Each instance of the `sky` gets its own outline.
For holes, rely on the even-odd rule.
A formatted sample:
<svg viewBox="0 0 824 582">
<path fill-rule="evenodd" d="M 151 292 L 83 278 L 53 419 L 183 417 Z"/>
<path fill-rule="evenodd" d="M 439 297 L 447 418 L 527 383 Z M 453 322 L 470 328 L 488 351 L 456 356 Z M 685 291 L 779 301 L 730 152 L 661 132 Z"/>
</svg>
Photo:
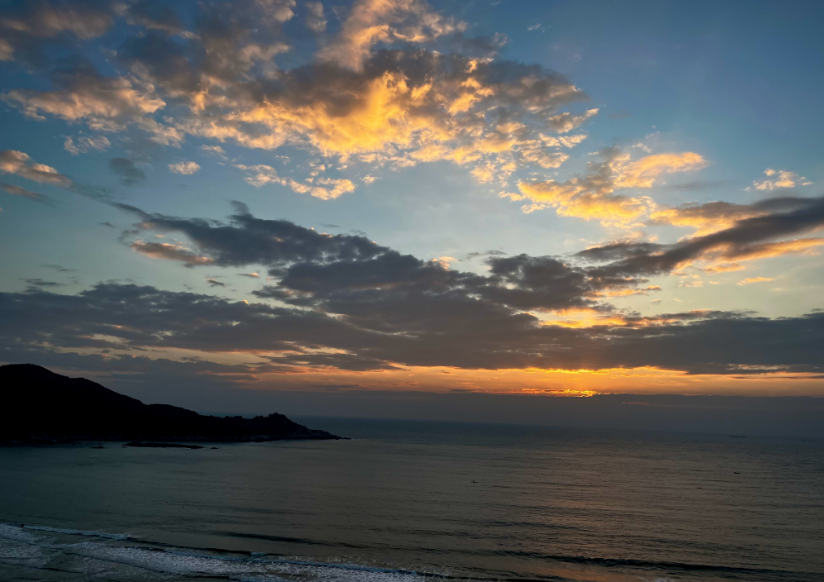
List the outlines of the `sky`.
<svg viewBox="0 0 824 582">
<path fill-rule="evenodd" d="M 239 394 L 295 393 L 326 412 L 369 395 L 476 394 L 570 397 L 616 394 L 722 396 L 824 396 L 824 117 L 821 113 L 824 3 L 818 2 L 665 2 L 355 0 L 349 3 L 284 0 L 188 1 L 31 0 L 0 5 L 0 363 L 36 363 L 73 376 L 90 377 L 135 396 L 209 409 L 230 407 Z"/>
</svg>

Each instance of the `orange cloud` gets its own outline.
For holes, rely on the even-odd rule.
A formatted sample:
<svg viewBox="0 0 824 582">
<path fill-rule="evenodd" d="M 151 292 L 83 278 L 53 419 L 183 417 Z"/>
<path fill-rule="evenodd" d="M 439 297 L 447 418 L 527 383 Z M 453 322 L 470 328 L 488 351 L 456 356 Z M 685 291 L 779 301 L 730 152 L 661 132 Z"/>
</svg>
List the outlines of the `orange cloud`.
<svg viewBox="0 0 824 582">
<path fill-rule="evenodd" d="M 716 273 L 733 272 L 747 269 L 746 267 L 737 263 L 722 263 L 716 265 L 707 267 L 703 269 L 704 272 L 711 273 Z"/>
<path fill-rule="evenodd" d="M 634 197 L 615 194 L 616 190 L 632 188 L 651 188 L 660 175 L 675 172 L 693 171 L 705 167 L 706 161 L 701 156 L 692 152 L 660 154 L 647 156 L 630 162 L 630 156 L 613 149 L 603 152 L 603 162 L 590 162 L 586 176 L 574 177 L 562 183 L 554 180 L 517 183 L 522 197 L 507 196 L 514 199 L 529 199 L 534 203 L 523 208 L 528 212 L 548 207 L 555 208 L 558 215 L 579 217 L 588 220 L 594 219 L 608 225 L 628 225 L 642 216 L 654 213 L 656 205 L 649 197 Z"/>
<path fill-rule="evenodd" d="M 715 202 L 707 204 L 690 204 L 679 207 L 659 207 L 650 214 L 650 219 L 653 224 L 667 224 L 679 227 L 687 227 L 696 229 L 695 235 L 701 236 L 729 228 L 741 220 L 769 214 L 769 211 L 744 205 L 736 205 L 723 202 Z"/>
<path fill-rule="evenodd" d="M 624 161 L 620 158 L 615 166 L 616 174 L 614 181 L 615 189 L 632 188 L 651 188 L 657 179 L 664 174 L 693 171 L 706 167 L 707 161 L 701 156 L 693 152 L 685 152 L 681 153 L 669 153 L 650 155 L 630 163 L 620 163 Z"/>
<path fill-rule="evenodd" d="M 708 273 L 719 273 L 739 271 L 747 268 L 739 262 L 754 261 L 769 258 L 774 258 L 793 254 L 818 255 L 817 249 L 824 245 L 824 238 L 807 238 L 747 245 L 743 247 L 737 247 L 730 245 L 722 245 L 711 248 L 696 258 L 682 264 L 681 269 L 698 261 L 710 262 L 708 266 L 702 267 L 701 270 Z"/>
<path fill-rule="evenodd" d="M 537 203 L 525 209 L 531 211 L 547 207 L 554 207 L 559 215 L 576 217 L 588 220 L 594 219 L 609 224 L 628 222 L 646 213 L 652 205 L 648 198 L 636 198 L 611 195 L 607 193 L 589 192 L 584 184 L 580 183 L 574 178 L 562 184 L 553 180 L 542 182 L 519 182 L 518 187 L 523 196 Z"/>
<path fill-rule="evenodd" d="M 596 296 L 619 297 L 623 297 L 637 295 L 648 295 L 648 291 L 661 291 L 661 287 L 657 285 L 652 286 L 648 286 L 644 288 L 628 289 L 613 289 L 594 295 Z"/>
<path fill-rule="evenodd" d="M 756 190 L 770 190 L 785 188 L 792 188 L 798 185 L 803 186 L 808 186 L 814 184 L 806 178 L 791 171 L 768 169 L 763 172 L 768 177 L 760 181 L 754 181 L 753 184 Z"/>
<path fill-rule="evenodd" d="M 323 373 L 311 372 L 287 376 L 294 384 L 305 390 L 318 390 L 325 386 L 342 387 L 338 389 L 362 391 L 391 389 L 422 392 L 447 392 L 455 389 L 492 394 L 523 394 L 530 397 L 584 397 L 599 394 L 671 394 L 716 395 L 720 394 L 783 395 L 821 395 L 821 383 L 816 374 L 766 371 L 760 375 L 748 374 L 746 378 L 707 374 L 695 375 L 649 366 L 633 368 L 614 368 L 594 370 L 537 369 L 468 370 L 440 367 L 425 368 L 405 367 L 377 372 L 345 372 L 331 370 Z M 262 373 L 250 378 L 246 387 L 260 389 L 276 389 L 284 384 L 284 375 Z"/>
<path fill-rule="evenodd" d="M 824 244 L 824 238 L 809 238 L 805 239 L 797 239 L 775 242 L 750 245 L 732 255 L 727 255 L 736 260 L 747 261 L 777 257 L 792 254 L 799 254 L 814 255 L 818 254 L 816 249 Z"/>
<path fill-rule="evenodd" d="M 776 281 L 774 278 L 756 277 L 752 277 L 739 281 L 736 285 L 742 286 L 751 284 L 755 283 Z"/>
</svg>

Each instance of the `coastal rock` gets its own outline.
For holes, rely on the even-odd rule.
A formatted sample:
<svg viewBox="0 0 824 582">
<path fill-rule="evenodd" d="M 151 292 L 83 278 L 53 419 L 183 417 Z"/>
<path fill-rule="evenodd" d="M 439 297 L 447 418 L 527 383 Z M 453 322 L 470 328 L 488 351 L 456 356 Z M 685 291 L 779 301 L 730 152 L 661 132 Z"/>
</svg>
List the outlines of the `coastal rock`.
<svg viewBox="0 0 824 582">
<path fill-rule="evenodd" d="M 276 413 L 252 418 L 207 416 L 179 407 L 163 404 L 145 404 L 138 400 L 115 392 L 87 379 L 62 376 L 37 365 L 21 364 L 0 366 L 0 444 L 70 444 L 79 441 L 123 441 L 150 442 L 168 441 L 189 442 L 262 442 L 280 440 L 322 440 L 343 438 L 324 431 L 310 429 Z"/>
</svg>

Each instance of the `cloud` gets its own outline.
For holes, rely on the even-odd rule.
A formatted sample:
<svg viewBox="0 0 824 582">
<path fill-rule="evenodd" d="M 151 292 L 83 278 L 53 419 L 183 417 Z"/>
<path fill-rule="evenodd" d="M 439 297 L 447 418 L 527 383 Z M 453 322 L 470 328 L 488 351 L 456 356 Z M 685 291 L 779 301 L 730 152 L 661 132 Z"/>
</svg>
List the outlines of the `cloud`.
<svg viewBox="0 0 824 582">
<path fill-rule="evenodd" d="M 523 208 L 529 212 L 553 206 L 559 215 L 598 220 L 606 224 L 627 224 L 651 212 L 655 207 L 654 203 L 647 197 L 632 197 L 615 194 L 616 190 L 634 188 L 649 189 L 661 175 L 676 172 L 693 171 L 702 168 L 706 163 L 700 155 L 690 152 L 648 155 L 632 162 L 629 155 L 614 148 L 610 148 L 600 152 L 600 161 L 589 162 L 586 175 L 574 177 L 562 182 L 556 180 L 519 182 L 520 195 L 505 194 L 516 200 L 529 200 L 533 203 Z"/>
<path fill-rule="evenodd" d="M 199 249 L 198 253 L 211 257 L 217 266 L 236 267 L 257 264 L 277 266 L 292 262 L 322 260 L 322 259 L 343 261 L 372 258 L 383 252 L 381 247 L 362 236 L 322 234 L 314 230 L 300 227 L 288 221 L 259 219 L 251 215 L 247 207 L 240 203 L 235 203 L 236 213 L 229 218 L 229 223 L 209 222 L 198 219 L 187 219 L 147 213 L 130 206 L 120 207 L 138 217 L 140 228 L 153 230 L 165 233 L 173 232 L 185 235 Z"/>
<path fill-rule="evenodd" d="M 179 174 L 190 175 L 195 173 L 200 170 L 200 165 L 195 162 L 191 161 L 182 161 L 173 164 L 169 164 L 169 170 L 175 173 Z"/>
<path fill-rule="evenodd" d="M 109 2 L 91 2 L 77 0 L 70 2 L 31 1 L 7 4 L 0 12 L 0 61 L 18 60 L 30 65 L 39 66 L 48 62 L 48 57 L 44 49 L 50 45 L 70 44 L 73 39 L 88 40 L 101 36 L 114 25 Z"/>
<path fill-rule="evenodd" d="M 428 301 L 425 293 L 435 290 L 468 300 L 471 295 L 481 297 L 497 310 L 506 305 L 510 308 L 551 310 L 596 306 L 599 291 L 634 286 L 638 281 L 627 279 L 590 278 L 586 271 L 552 257 L 501 257 L 499 253 L 492 253 L 487 259 L 491 275 L 483 276 L 451 270 L 442 262 L 423 261 L 376 244 L 363 236 L 325 234 L 284 221 L 259 219 L 251 215 L 242 204 L 226 224 L 148 214 L 136 209 L 126 209 L 139 217 L 138 229 L 183 235 L 191 241 L 193 251 L 187 248 L 182 259 L 178 247 L 157 245 L 150 248 L 156 257 L 186 262 L 190 266 L 207 263 L 216 266 L 265 266 L 279 283 L 266 288 L 262 295 L 298 305 L 319 305 L 327 301 L 341 301 L 362 294 L 364 298 L 393 289 L 392 301 L 413 305 L 415 301 Z M 329 304 L 324 308 L 331 313 L 344 307 Z M 412 294 L 414 298 L 401 299 L 406 294 Z M 139 243 L 135 250 L 141 250 L 144 243 Z"/>
<path fill-rule="evenodd" d="M 673 184 L 661 184 L 657 186 L 659 189 L 673 191 L 700 191 L 717 189 L 724 186 L 728 186 L 730 182 L 722 180 L 711 181 L 705 180 L 693 180 L 688 182 Z"/>
<path fill-rule="evenodd" d="M 234 167 L 248 172 L 245 181 L 254 186 L 259 188 L 267 184 L 274 183 L 283 183 L 283 180 L 279 177 L 275 168 L 262 164 L 250 166 L 241 164 Z"/>
<path fill-rule="evenodd" d="M 220 146 L 214 145 L 202 145 L 201 150 L 209 154 L 215 155 L 224 159 L 226 159 L 226 153 L 224 149 Z"/>
<path fill-rule="evenodd" d="M 751 284 L 755 283 L 776 281 L 774 278 L 756 277 L 748 278 L 742 280 L 737 283 L 737 285 L 742 286 Z"/>
<path fill-rule="evenodd" d="M 188 267 L 211 264 L 214 261 L 208 257 L 204 257 L 193 253 L 183 245 L 169 243 L 147 242 L 136 241 L 129 246 L 134 250 L 139 253 L 152 258 L 182 262 Z"/>
<path fill-rule="evenodd" d="M 659 206 L 650 215 L 650 224 L 657 225 L 665 224 L 696 229 L 696 234 L 703 235 L 732 227 L 737 222 L 743 219 L 769 215 L 773 212 L 800 209 L 816 204 L 816 199 L 792 197 L 781 197 L 768 199 L 747 205 L 716 201 L 703 204 L 689 203 L 676 207 Z"/>
<path fill-rule="evenodd" d="M 108 77 L 100 74 L 91 63 L 78 57 L 68 57 L 60 62 L 59 66 L 49 75 L 54 91 L 40 91 L 29 89 L 13 89 L 0 96 L 3 101 L 22 110 L 27 117 L 42 120 L 44 115 L 51 115 L 70 122 L 85 120 L 90 128 L 99 131 L 114 131 L 122 129 L 125 123 L 132 122 L 140 123 L 162 143 L 179 142 L 178 138 L 163 135 L 162 126 L 147 116 L 165 107 L 166 103 L 154 94 L 153 87 L 134 78 Z"/>
<path fill-rule="evenodd" d="M 490 250 L 483 252 L 471 252 L 466 255 L 465 259 L 472 259 L 480 257 L 494 256 L 496 257 L 500 256 L 504 256 L 508 253 L 498 250 Z"/>
<path fill-rule="evenodd" d="M 36 278 L 29 278 L 23 279 L 30 287 L 39 288 L 55 288 L 64 286 L 64 284 L 59 282 L 47 281 L 42 279 Z"/>
<path fill-rule="evenodd" d="M 650 155 L 630 162 L 630 156 L 614 148 L 601 151 L 601 161 L 589 162 L 587 175 L 570 178 L 563 182 L 552 180 L 545 181 L 519 182 L 520 195 L 506 195 L 517 200 L 531 200 L 532 204 L 525 207 L 528 212 L 548 207 L 554 207 L 559 215 L 598 220 L 606 224 L 626 224 L 652 211 L 655 207 L 654 203 L 647 197 L 632 197 L 614 194 L 615 190 L 634 188 L 651 188 L 658 177 L 666 173 L 692 171 L 703 167 L 706 163 L 700 155 L 691 152 Z"/>
<path fill-rule="evenodd" d="M 262 363 L 235 368 L 234 372 L 277 373 L 341 370 L 383 370 L 406 366 L 445 366 L 462 369 L 499 370 L 589 370 L 649 367 L 699 374 L 749 375 L 778 372 L 817 373 L 824 371 L 819 347 L 824 339 L 824 313 L 775 319 L 725 312 L 693 312 L 666 314 L 653 318 L 636 317 L 586 328 L 541 325 L 537 318 L 503 309 L 491 309 L 488 303 L 441 295 L 424 300 L 417 296 L 411 309 L 386 310 L 387 295 L 374 304 L 364 304 L 349 317 L 332 316 L 318 311 L 227 300 L 207 295 L 165 291 L 153 287 L 107 283 L 68 296 L 32 287 L 25 293 L 0 293 L 0 319 L 5 333 L 0 340 L 0 358 L 25 350 L 42 358 L 59 351 L 92 354 L 105 349 L 115 358 L 126 350 L 153 350 L 160 354 L 172 349 L 192 350 L 200 354 L 254 352 Z"/>
<path fill-rule="evenodd" d="M 318 1 L 309 1 L 304 5 L 307 12 L 306 17 L 306 24 L 314 33 L 321 33 L 326 30 L 327 22 L 324 12 L 324 7 L 322 3 Z"/>
<path fill-rule="evenodd" d="M 269 184 L 278 184 L 288 187 L 299 194 L 309 194 L 314 197 L 324 200 L 330 200 L 338 197 L 345 193 L 355 191 L 355 186 L 349 179 L 335 179 L 326 177 L 310 178 L 310 182 L 300 182 L 288 177 L 280 177 L 275 168 L 263 164 L 251 166 L 239 164 L 234 167 L 246 171 L 248 175 L 244 178 L 247 183 L 259 188 Z"/>
<path fill-rule="evenodd" d="M 65 187 L 71 186 L 72 182 L 65 176 L 52 167 L 34 162 L 31 157 L 23 152 L 12 150 L 0 151 L 0 173 L 16 175 L 35 182 L 57 185 Z"/>
<path fill-rule="evenodd" d="M 569 136 L 549 136 L 541 134 L 540 137 L 544 145 L 548 147 L 560 147 L 571 148 L 583 142 L 587 138 L 587 134 L 581 134 Z"/>
<path fill-rule="evenodd" d="M 42 194 L 30 191 L 18 186 L 1 182 L 0 183 L 0 189 L 11 195 L 24 197 L 43 204 L 49 205 L 53 205 L 53 201 L 48 197 Z"/>
<path fill-rule="evenodd" d="M 715 273 L 734 272 L 744 270 L 747 268 L 745 266 L 738 263 L 719 263 L 705 268 L 702 270 L 707 273 Z"/>
<path fill-rule="evenodd" d="M 576 116 L 571 113 L 566 112 L 549 117 L 549 123 L 552 128 L 559 133 L 567 133 L 581 126 L 584 122 L 597 114 L 600 109 L 591 109 L 580 115 Z"/>
<path fill-rule="evenodd" d="M 617 174 L 615 180 L 615 187 L 619 189 L 628 188 L 650 188 L 660 176 L 673 173 L 694 171 L 704 168 L 708 162 L 701 156 L 693 152 L 684 152 L 682 153 L 669 153 L 649 155 L 634 161 L 625 163 L 623 158 L 618 158 L 616 166 Z"/>
<path fill-rule="evenodd" d="M 122 183 L 126 185 L 134 185 L 143 182 L 146 178 L 145 172 L 135 164 L 133 160 L 126 158 L 119 157 L 110 159 L 109 163 L 109 167 L 112 172 L 121 177 Z"/>
<path fill-rule="evenodd" d="M 161 31 L 170 35 L 178 35 L 188 38 L 191 34 L 185 28 L 178 14 L 172 5 L 165 4 L 156 0 L 139 0 L 128 7 L 127 22 L 132 25 L 143 26 L 147 29 Z"/>
<path fill-rule="evenodd" d="M 588 97 L 561 75 L 543 68 L 496 58 L 505 36 L 464 38 L 464 24 L 433 9 L 424 0 L 359 0 L 345 13 L 339 32 L 326 38 L 314 60 L 291 68 L 275 60 L 291 48 L 282 24 L 295 16 L 295 1 L 239 0 L 232 3 L 200 2 L 189 20 L 181 17 L 175 6 L 145 0 L 124 4 L 99 4 L 101 33 L 123 23 L 131 33 L 113 51 L 104 75 L 91 62 L 75 56 L 58 61 L 51 71 L 38 70 L 46 89 L 12 88 L 0 97 L 34 120 L 55 117 L 71 123 L 84 123 L 97 132 L 125 132 L 137 127 L 158 144 L 179 147 L 188 136 L 209 140 L 208 151 L 224 158 L 223 144 L 232 143 L 248 148 L 272 150 L 286 145 L 305 149 L 333 164 L 329 170 L 369 163 L 370 167 L 402 168 L 444 160 L 464 167 L 481 181 L 505 182 L 518 168 L 556 169 L 570 157 L 561 151 L 580 142 L 583 136 L 554 137 L 550 133 L 571 131 L 598 110 L 575 115 L 563 109 Z M 335 185 L 311 183 L 298 177 L 281 179 L 284 186 L 319 198 L 332 199 L 350 190 L 345 178 L 327 176 Z M 326 17 L 321 2 L 305 4 L 308 25 L 319 32 Z M 73 137 L 65 146 L 72 153 L 96 148 Z"/>
<path fill-rule="evenodd" d="M 42 267 L 46 268 L 62 273 L 72 272 L 75 270 L 73 269 L 65 268 L 59 265 L 53 264 L 43 264 Z"/>
<path fill-rule="evenodd" d="M 814 183 L 794 172 L 783 170 L 768 169 L 763 172 L 767 177 L 760 181 L 754 181 L 753 185 L 756 190 L 770 190 L 788 188 L 793 188 L 797 186 L 808 186 Z"/>
<path fill-rule="evenodd" d="M 94 137 L 83 136 L 79 137 L 76 144 L 71 136 L 67 136 L 64 141 L 64 149 L 73 155 L 77 155 L 83 153 L 87 153 L 92 150 L 101 151 L 105 151 L 112 143 L 104 136 L 92 136 Z"/>
<path fill-rule="evenodd" d="M 799 234 L 824 228 L 824 198 L 811 198 L 787 211 L 778 211 L 767 214 L 739 220 L 731 227 L 705 235 L 692 237 L 670 245 L 651 243 L 618 242 L 596 247 L 576 253 L 579 258 L 597 261 L 611 261 L 597 269 L 605 276 L 647 276 L 667 273 L 699 261 L 714 264 L 759 259 L 797 253 L 809 253 L 824 243 L 824 239 L 817 238 L 799 239 L 785 239 Z"/>
<path fill-rule="evenodd" d="M 345 193 L 352 192 L 355 190 L 355 186 L 350 180 L 346 179 L 318 178 L 315 183 L 322 186 L 311 184 L 302 184 L 292 179 L 288 179 L 284 182 L 294 191 L 303 194 L 307 193 L 314 197 L 325 200 L 329 200 L 337 198 Z"/>
<path fill-rule="evenodd" d="M 348 16 L 342 23 L 341 30 L 332 43 L 319 52 L 320 59 L 336 62 L 354 70 L 361 70 L 364 62 L 370 53 L 372 46 L 378 43 L 407 42 L 421 43 L 465 28 L 465 24 L 443 16 L 433 11 L 424 0 L 357 0 L 350 9 Z"/>
</svg>

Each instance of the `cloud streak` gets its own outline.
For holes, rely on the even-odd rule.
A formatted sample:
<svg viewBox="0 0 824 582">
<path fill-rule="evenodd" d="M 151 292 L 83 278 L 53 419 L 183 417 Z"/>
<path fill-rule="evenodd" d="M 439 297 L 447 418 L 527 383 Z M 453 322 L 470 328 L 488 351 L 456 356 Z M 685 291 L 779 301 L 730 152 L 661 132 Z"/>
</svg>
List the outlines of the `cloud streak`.
<svg viewBox="0 0 824 582">
<path fill-rule="evenodd" d="M 42 164 L 34 162 L 29 155 L 23 152 L 12 150 L 0 151 L 0 173 L 16 175 L 25 179 L 40 183 L 51 184 L 66 187 L 71 186 L 71 181 L 65 176 L 59 173 L 55 168 Z"/>
<path fill-rule="evenodd" d="M 824 243 L 823 239 L 803 239 L 775 240 L 824 228 L 824 198 L 812 198 L 796 205 L 794 210 L 773 213 L 737 220 L 732 227 L 702 236 L 697 236 L 669 245 L 646 243 L 619 242 L 596 247 L 577 253 L 578 257 L 597 261 L 612 260 L 598 269 L 604 276 L 648 276 L 667 273 L 698 261 L 703 261 L 712 263 L 760 259 L 794 253 L 810 252 L 812 248 Z"/>
<path fill-rule="evenodd" d="M 39 203 L 49 205 L 54 205 L 53 201 L 48 197 L 39 193 L 30 191 L 21 187 L 6 183 L 0 182 L 0 189 L 10 195 L 24 197 Z"/>
</svg>

